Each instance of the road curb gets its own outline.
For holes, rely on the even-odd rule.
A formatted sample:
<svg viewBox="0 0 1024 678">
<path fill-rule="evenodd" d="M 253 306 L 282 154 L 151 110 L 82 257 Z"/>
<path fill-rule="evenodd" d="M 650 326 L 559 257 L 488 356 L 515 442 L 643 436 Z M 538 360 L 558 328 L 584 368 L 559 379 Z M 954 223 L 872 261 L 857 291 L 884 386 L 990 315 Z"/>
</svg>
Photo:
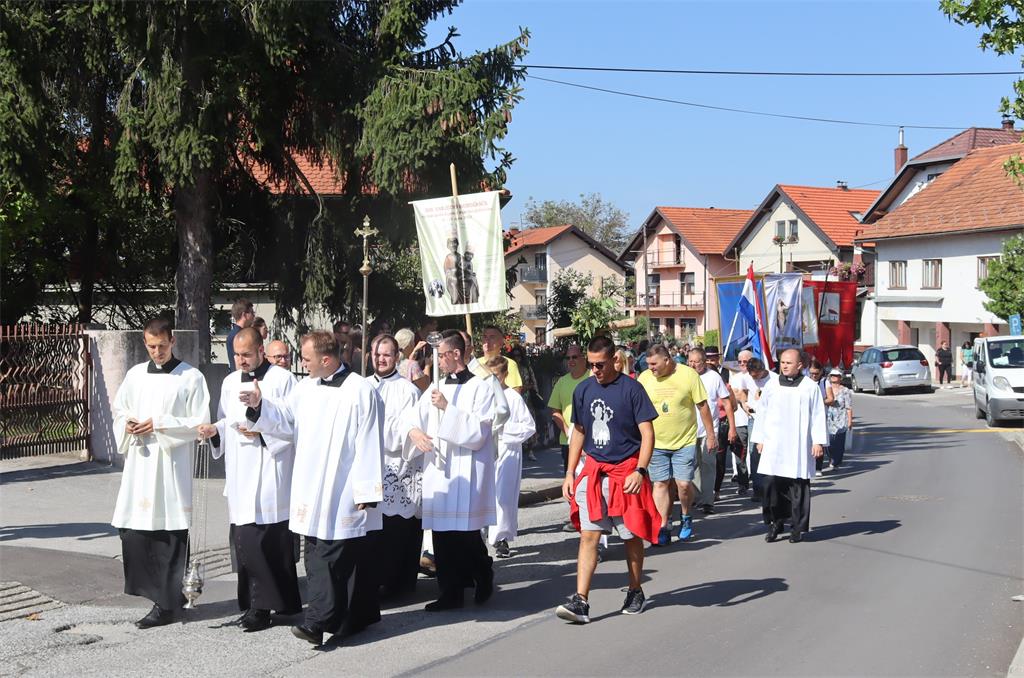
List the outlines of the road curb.
<svg viewBox="0 0 1024 678">
<path fill-rule="evenodd" d="M 562 497 L 562 484 L 559 482 L 554 484 L 533 490 L 520 493 L 519 502 L 519 507 L 524 507 L 556 499 Z"/>
<path fill-rule="evenodd" d="M 1013 659 L 1010 664 L 1007 674 L 1008 677 L 1017 677 L 1024 676 L 1024 638 L 1022 640 Z"/>
</svg>

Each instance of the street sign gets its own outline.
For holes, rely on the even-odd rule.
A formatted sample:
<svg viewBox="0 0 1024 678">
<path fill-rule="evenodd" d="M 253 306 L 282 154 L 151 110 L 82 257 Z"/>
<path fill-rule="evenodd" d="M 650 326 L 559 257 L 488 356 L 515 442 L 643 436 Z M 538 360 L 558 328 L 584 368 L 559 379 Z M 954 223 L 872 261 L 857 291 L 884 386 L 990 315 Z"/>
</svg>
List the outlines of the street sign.
<svg viewBox="0 0 1024 678">
<path fill-rule="evenodd" d="M 1014 314 L 1008 317 L 1010 329 L 1010 335 L 1017 336 L 1021 336 L 1024 332 L 1022 332 L 1022 323 L 1020 314 Z"/>
</svg>

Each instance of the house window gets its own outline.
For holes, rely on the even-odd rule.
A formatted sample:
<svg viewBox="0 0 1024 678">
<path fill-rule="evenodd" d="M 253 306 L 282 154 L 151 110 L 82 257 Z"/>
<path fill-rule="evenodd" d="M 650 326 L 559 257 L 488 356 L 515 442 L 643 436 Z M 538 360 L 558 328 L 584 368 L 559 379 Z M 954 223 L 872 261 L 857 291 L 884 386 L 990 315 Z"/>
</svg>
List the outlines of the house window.
<svg viewBox="0 0 1024 678">
<path fill-rule="evenodd" d="M 674 263 L 679 265 L 682 261 L 682 241 L 680 236 L 677 233 L 674 237 Z"/>
<path fill-rule="evenodd" d="M 780 220 L 775 222 L 775 235 L 780 238 L 786 238 L 786 221 Z"/>
<path fill-rule="evenodd" d="M 538 345 L 546 345 L 546 334 L 547 330 L 546 327 L 538 327 L 534 329 L 535 335 L 535 343 Z"/>
<path fill-rule="evenodd" d="M 687 338 L 695 336 L 696 335 L 697 329 L 697 320 L 694 318 L 684 318 L 679 318 L 680 336 Z"/>
<path fill-rule="evenodd" d="M 931 173 L 927 175 L 927 182 L 931 182 L 938 178 L 938 177 L 942 175 L 942 171 L 937 173 Z"/>
<path fill-rule="evenodd" d="M 691 295 L 695 293 L 695 272 L 683 272 L 679 274 L 681 291 L 685 295 Z"/>
<path fill-rule="evenodd" d="M 535 267 L 539 269 L 546 269 L 547 258 L 546 257 L 546 253 L 535 253 L 534 257 L 535 261 Z"/>
<path fill-rule="evenodd" d="M 675 320 L 672 318 L 666 318 L 665 321 L 665 327 L 664 334 L 665 334 L 671 337 L 675 337 Z"/>
<path fill-rule="evenodd" d="M 979 284 L 989 276 L 989 266 L 992 261 L 1000 260 L 998 256 L 986 256 L 984 257 L 978 257 L 977 264 L 977 281 Z"/>
<path fill-rule="evenodd" d="M 789 238 L 794 240 L 798 238 L 798 220 L 788 220 L 788 234 Z"/>
<path fill-rule="evenodd" d="M 942 286 L 942 259 L 926 259 L 922 261 L 922 289 L 940 289 Z"/>
<path fill-rule="evenodd" d="M 906 289 L 906 275 L 907 261 L 889 261 L 889 289 Z"/>
<path fill-rule="evenodd" d="M 544 307 L 546 304 L 546 291 L 540 290 L 535 293 L 536 305 Z"/>
</svg>

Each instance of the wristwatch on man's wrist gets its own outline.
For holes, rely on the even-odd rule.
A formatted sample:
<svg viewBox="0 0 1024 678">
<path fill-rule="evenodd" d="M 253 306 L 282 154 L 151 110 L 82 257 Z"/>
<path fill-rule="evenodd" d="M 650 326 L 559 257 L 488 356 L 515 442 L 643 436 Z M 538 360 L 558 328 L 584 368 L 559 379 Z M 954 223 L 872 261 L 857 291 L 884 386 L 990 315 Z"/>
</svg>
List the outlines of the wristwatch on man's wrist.
<svg viewBox="0 0 1024 678">
<path fill-rule="evenodd" d="M 648 477 L 648 468 L 637 466 L 634 471 L 640 474 L 644 477 Z"/>
</svg>

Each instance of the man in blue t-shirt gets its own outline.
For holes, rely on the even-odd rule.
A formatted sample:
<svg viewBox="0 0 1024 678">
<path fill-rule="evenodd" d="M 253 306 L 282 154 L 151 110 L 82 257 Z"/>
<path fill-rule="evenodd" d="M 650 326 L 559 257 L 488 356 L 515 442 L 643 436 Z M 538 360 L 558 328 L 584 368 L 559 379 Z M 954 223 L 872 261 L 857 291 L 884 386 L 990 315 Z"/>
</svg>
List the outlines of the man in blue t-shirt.
<svg viewBox="0 0 1024 678">
<path fill-rule="evenodd" d="M 593 378 L 582 381 L 573 392 L 573 429 L 570 437 L 568 467 L 563 486 L 563 495 L 570 504 L 573 523 L 581 530 L 577 571 L 577 592 L 555 611 L 558 617 L 576 623 L 589 623 L 589 589 L 598 558 L 598 544 L 603 533 L 616 532 L 625 543 L 630 586 L 621 613 L 640 614 L 646 602 L 641 583 L 645 541 L 655 541 L 660 527 L 660 516 L 654 504 L 647 468 L 654 449 L 654 431 L 652 422 L 658 415 L 645 390 L 634 380 L 616 370 L 614 361 L 615 345 L 606 337 L 596 337 L 587 346 L 587 357 Z M 578 478 L 573 474 L 584 451 L 587 455 Z"/>
</svg>

